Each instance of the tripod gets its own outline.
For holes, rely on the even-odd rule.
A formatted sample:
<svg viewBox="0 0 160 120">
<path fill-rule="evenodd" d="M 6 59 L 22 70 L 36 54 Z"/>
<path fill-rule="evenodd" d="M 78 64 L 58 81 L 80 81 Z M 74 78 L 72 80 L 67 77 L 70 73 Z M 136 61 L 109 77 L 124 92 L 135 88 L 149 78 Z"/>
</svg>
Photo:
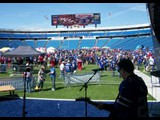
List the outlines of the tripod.
<svg viewBox="0 0 160 120">
<path fill-rule="evenodd" d="M 25 110 L 26 96 L 26 72 L 23 73 L 24 87 L 24 91 L 23 100 L 23 104 L 22 117 L 25 117 L 25 113 L 26 115 L 27 113 Z"/>
<path fill-rule="evenodd" d="M 97 72 L 98 71 L 94 71 L 94 73 L 89 79 L 87 82 L 85 82 L 81 89 L 78 91 L 81 91 L 84 87 L 85 89 L 85 98 L 87 98 L 87 90 L 89 81 L 90 81 Z M 85 99 L 85 117 L 87 117 L 87 101 Z"/>
</svg>

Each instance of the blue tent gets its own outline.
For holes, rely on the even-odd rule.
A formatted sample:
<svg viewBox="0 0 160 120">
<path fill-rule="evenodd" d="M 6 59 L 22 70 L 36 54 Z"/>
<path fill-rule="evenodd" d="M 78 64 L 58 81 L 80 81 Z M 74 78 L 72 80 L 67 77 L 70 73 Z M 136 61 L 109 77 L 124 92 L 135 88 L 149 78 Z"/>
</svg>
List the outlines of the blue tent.
<svg viewBox="0 0 160 120">
<path fill-rule="evenodd" d="M 138 45 L 135 50 L 139 49 L 143 49 L 145 47 L 142 45 Z"/>
</svg>

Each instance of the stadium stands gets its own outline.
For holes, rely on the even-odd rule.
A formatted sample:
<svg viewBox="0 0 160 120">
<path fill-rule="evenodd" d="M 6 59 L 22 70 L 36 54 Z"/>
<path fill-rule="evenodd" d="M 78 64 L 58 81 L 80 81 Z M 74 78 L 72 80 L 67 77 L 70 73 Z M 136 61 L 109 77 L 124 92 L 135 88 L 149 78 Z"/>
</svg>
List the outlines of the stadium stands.
<svg viewBox="0 0 160 120">
<path fill-rule="evenodd" d="M 28 31 L 6 30 L 0 29 L 0 48 L 5 47 L 14 47 L 14 48 L 20 45 L 27 45 L 31 46 L 35 48 L 42 47 L 52 47 L 60 49 L 81 49 L 85 47 L 89 47 L 91 48 L 96 46 L 97 47 L 109 46 L 112 49 L 119 49 L 117 48 L 125 49 L 129 49 L 133 50 L 135 49 L 137 45 L 142 45 L 151 49 L 153 49 L 152 39 L 151 34 L 150 26 L 145 24 L 146 25 L 142 24 L 143 25 L 137 25 L 123 26 L 119 27 L 119 26 L 115 27 L 105 28 L 92 28 L 66 29 L 56 29 L 52 31 Z"/>
</svg>

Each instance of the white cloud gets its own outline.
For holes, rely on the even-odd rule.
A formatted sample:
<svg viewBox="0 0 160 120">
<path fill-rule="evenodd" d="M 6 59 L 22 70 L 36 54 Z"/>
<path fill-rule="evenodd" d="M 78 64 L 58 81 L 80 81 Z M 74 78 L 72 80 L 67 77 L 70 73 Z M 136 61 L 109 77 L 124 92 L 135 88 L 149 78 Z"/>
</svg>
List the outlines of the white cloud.
<svg viewBox="0 0 160 120">
<path fill-rule="evenodd" d="M 146 12 L 146 6 L 142 5 L 138 5 L 138 6 L 131 7 L 130 9 L 136 11 L 142 12 Z"/>
<path fill-rule="evenodd" d="M 146 3 L 127 3 L 125 4 L 117 4 L 118 6 L 123 8 L 128 9 L 135 11 L 145 12 L 146 10 Z"/>
<path fill-rule="evenodd" d="M 22 14 L 18 14 L 17 16 L 22 17 L 27 17 L 31 15 L 31 13 L 29 12 L 23 12 Z"/>
<path fill-rule="evenodd" d="M 146 11 L 145 5 L 140 4 L 136 4 L 134 5 L 133 3 L 131 7 L 131 4 L 127 5 L 129 4 L 122 6 L 126 8 L 126 9 L 115 13 L 111 13 L 111 16 L 107 17 L 106 18 L 105 20 L 111 19 L 111 18 L 120 16 L 124 14 L 130 13 L 132 11 L 147 12 Z M 130 7 L 129 8 L 129 6 L 130 6 Z"/>
</svg>

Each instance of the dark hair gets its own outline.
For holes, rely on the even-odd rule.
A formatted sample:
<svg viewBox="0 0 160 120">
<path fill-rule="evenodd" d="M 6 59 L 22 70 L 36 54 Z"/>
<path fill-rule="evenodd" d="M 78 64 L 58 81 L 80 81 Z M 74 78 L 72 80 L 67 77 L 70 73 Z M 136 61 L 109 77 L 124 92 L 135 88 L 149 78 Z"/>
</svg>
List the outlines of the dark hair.
<svg viewBox="0 0 160 120">
<path fill-rule="evenodd" d="M 123 68 L 126 72 L 131 73 L 134 71 L 134 66 L 131 60 L 129 59 L 121 59 L 119 63 L 117 64 L 119 68 L 119 70 Z"/>
<path fill-rule="evenodd" d="M 30 67 L 26 67 L 26 71 L 25 69 L 26 72 L 30 72 L 31 68 L 30 70 Z"/>
</svg>

